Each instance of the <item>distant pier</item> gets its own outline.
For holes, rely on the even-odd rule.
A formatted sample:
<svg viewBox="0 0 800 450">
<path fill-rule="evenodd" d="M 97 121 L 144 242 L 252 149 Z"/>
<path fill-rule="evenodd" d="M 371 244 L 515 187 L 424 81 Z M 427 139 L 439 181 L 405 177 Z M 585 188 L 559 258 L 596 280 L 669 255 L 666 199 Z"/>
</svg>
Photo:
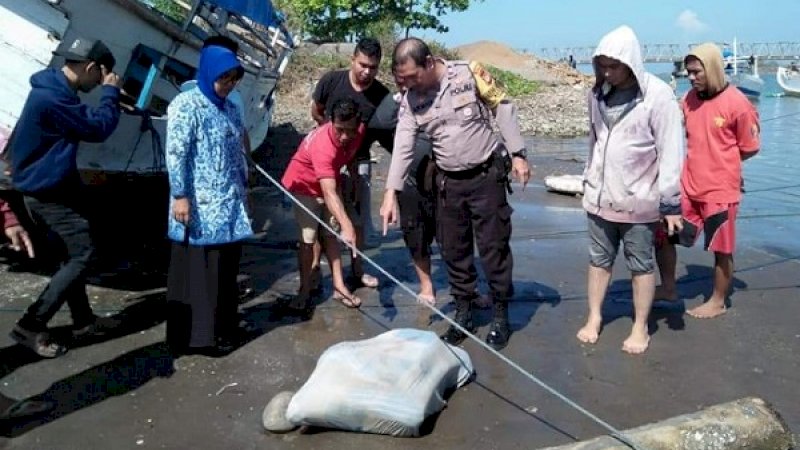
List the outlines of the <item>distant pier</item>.
<svg viewBox="0 0 800 450">
<path fill-rule="evenodd" d="M 800 59 L 800 42 L 745 43 L 737 43 L 739 56 L 755 56 L 760 60 L 787 60 Z M 575 47 L 552 47 L 536 49 L 530 49 L 526 48 L 520 49 L 523 53 L 532 53 L 541 58 L 554 61 L 567 61 L 571 57 L 578 64 L 586 64 L 591 62 L 591 58 L 595 48 L 594 46 L 579 46 Z M 644 62 L 671 62 L 682 59 L 695 44 L 647 44 L 642 46 Z M 731 44 L 725 43 L 717 43 L 721 48 Z"/>
</svg>

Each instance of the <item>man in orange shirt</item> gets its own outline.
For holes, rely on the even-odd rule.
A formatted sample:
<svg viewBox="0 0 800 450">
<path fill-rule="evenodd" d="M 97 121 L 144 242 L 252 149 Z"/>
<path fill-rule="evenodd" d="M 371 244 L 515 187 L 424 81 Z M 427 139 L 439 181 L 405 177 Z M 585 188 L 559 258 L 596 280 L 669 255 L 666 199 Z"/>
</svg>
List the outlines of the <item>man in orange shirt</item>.
<svg viewBox="0 0 800 450">
<path fill-rule="evenodd" d="M 696 47 L 685 57 L 685 64 L 692 87 L 682 101 L 686 130 L 687 155 L 681 178 L 682 196 L 682 212 L 688 237 L 686 244 L 692 245 L 702 229 L 705 236 L 705 250 L 714 252 L 715 257 L 713 293 L 705 303 L 686 312 L 697 318 L 714 318 L 726 312 L 726 298 L 730 288 L 734 270 L 733 255 L 735 248 L 735 220 L 741 198 L 742 174 L 742 162 L 756 154 L 760 145 L 759 136 L 760 128 L 758 115 L 754 107 L 740 91 L 725 80 L 721 50 L 716 45 L 707 43 Z M 659 260 L 662 276 L 662 284 L 656 294 L 656 298 L 677 299 L 675 280 L 676 253 L 673 242 L 663 242 L 659 250 Z"/>
</svg>

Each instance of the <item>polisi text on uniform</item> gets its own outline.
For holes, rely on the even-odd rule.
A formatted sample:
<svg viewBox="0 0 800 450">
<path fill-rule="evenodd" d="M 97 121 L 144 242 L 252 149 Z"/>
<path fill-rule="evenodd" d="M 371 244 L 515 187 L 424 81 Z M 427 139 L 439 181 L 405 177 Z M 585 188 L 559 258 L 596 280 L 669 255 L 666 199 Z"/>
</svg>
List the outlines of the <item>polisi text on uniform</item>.
<svg viewBox="0 0 800 450">
<path fill-rule="evenodd" d="M 465 92 L 473 91 L 474 89 L 474 84 L 472 83 L 467 83 L 459 87 L 456 87 L 449 92 L 454 96 Z"/>
</svg>

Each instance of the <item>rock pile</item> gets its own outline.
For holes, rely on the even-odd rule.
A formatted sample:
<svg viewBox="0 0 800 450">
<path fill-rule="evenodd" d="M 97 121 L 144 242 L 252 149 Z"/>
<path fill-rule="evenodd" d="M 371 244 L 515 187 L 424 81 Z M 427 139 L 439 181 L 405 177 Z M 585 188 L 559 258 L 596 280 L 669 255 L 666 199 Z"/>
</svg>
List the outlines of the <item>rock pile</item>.
<svg viewBox="0 0 800 450">
<path fill-rule="evenodd" d="M 535 94 L 512 99 L 518 107 L 521 130 L 526 135 L 556 137 L 584 136 L 588 131 L 586 95 L 593 78 L 578 72 L 564 64 L 541 60 L 531 56 L 518 53 L 501 44 L 486 41 L 457 48 L 462 58 L 478 60 L 519 74 L 540 83 L 541 87 Z M 309 111 L 313 85 L 325 71 L 345 67 L 346 63 L 336 62 L 335 67 L 318 67 L 308 61 L 319 61 L 299 53 L 290 64 L 287 75 L 281 81 L 278 92 L 277 104 L 273 116 L 273 125 L 278 126 L 289 122 L 298 132 L 305 133 L 314 126 Z M 387 80 L 389 76 L 382 73 L 378 78 Z"/>
</svg>

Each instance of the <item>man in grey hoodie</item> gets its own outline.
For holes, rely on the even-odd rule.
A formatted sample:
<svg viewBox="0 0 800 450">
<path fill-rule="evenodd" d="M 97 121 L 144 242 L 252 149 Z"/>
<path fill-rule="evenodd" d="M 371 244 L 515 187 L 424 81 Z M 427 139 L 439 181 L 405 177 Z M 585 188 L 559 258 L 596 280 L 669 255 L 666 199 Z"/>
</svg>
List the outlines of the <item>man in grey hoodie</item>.
<svg viewBox="0 0 800 450">
<path fill-rule="evenodd" d="M 602 305 L 612 273 L 612 269 L 621 241 L 627 265 L 632 274 L 634 323 L 630 334 L 623 344 L 622 351 L 634 354 L 643 353 L 649 345 L 647 321 L 653 300 L 655 286 L 654 233 L 660 221 L 665 220 L 669 235 L 681 229 L 680 210 L 680 174 L 683 157 L 681 114 L 671 88 L 668 84 L 644 70 L 640 45 L 633 31 L 623 25 L 604 36 L 595 50 L 593 61 L 597 82 L 589 94 L 590 152 L 585 168 L 583 205 L 588 214 L 588 225 L 590 240 L 590 263 L 588 271 L 588 295 L 589 313 L 586 324 L 578 331 L 577 338 L 583 343 L 596 344 L 602 325 Z"/>
</svg>

